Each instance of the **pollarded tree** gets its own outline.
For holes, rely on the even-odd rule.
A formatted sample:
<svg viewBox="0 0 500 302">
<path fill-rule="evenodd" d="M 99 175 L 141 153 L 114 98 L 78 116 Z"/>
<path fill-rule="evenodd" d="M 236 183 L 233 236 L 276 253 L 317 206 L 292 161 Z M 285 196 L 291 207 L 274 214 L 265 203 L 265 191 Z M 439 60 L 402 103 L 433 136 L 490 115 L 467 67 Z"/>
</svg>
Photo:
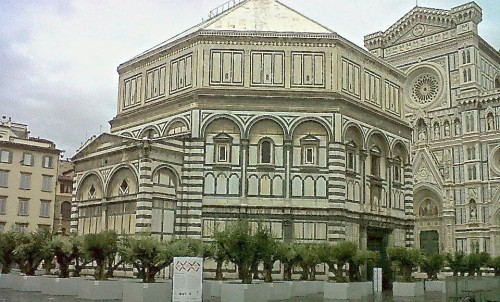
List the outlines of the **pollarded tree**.
<svg viewBox="0 0 500 302">
<path fill-rule="evenodd" d="M 493 269 L 494 271 L 495 276 L 498 277 L 500 276 L 500 256 L 496 256 L 498 257 L 492 258 L 490 260 L 487 264 L 487 266 Z"/>
<path fill-rule="evenodd" d="M 466 269 L 465 258 L 465 254 L 461 252 L 457 252 L 453 255 L 448 253 L 445 257 L 446 262 L 447 264 L 453 272 L 453 276 L 458 276 L 459 274 L 460 273 L 465 271 Z"/>
<path fill-rule="evenodd" d="M 464 261 L 469 276 L 473 276 L 476 274 L 481 277 L 481 267 L 483 267 L 489 262 L 491 258 L 489 254 L 485 252 L 480 252 L 482 253 L 472 253 L 466 256 Z"/>
<path fill-rule="evenodd" d="M 316 268 L 315 270 L 317 264 L 321 263 L 321 260 L 319 256 L 318 250 L 319 246 L 316 244 L 310 244 L 301 243 L 293 245 L 296 251 L 298 256 L 298 261 L 297 259 L 298 265 L 302 268 L 301 280 L 309 280 L 314 281 L 316 274 Z"/>
<path fill-rule="evenodd" d="M 251 272 L 252 265 L 257 259 L 257 249 L 258 247 L 255 236 L 252 235 L 252 231 L 250 223 L 245 220 L 241 220 L 227 225 L 225 230 L 221 232 L 215 232 L 215 237 L 216 241 L 224 252 L 225 252 L 229 260 L 237 266 L 243 284 L 252 284 L 252 270 Z"/>
<path fill-rule="evenodd" d="M 119 248 L 119 253 L 124 262 L 130 264 L 139 271 L 139 275 L 144 283 L 155 283 L 155 275 L 163 269 L 169 266 L 173 261 L 172 249 L 167 246 L 171 243 L 161 242 L 153 237 L 143 237 L 137 238 L 129 237 L 124 240 L 123 245 Z"/>
<path fill-rule="evenodd" d="M 2 267 L 1 274 L 7 274 L 11 272 L 11 268 L 15 261 L 15 258 L 13 253 L 19 241 L 20 233 L 11 229 L 10 231 L 4 233 L 0 233 L 0 263 Z"/>
<path fill-rule="evenodd" d="M 47 257 L 45 254 L 43 249 L 46 241 L 51 237 L 48 231 L 44 229 L 38 229 L 37 231 L 30 233 L 21 233 L 19 237 L 19 242 L 13 253 L 20 268 L 23 273 L 27 275 L 35 275 L 36 270 L 39 266 L 42 261 Z"/>
<path fill-rule="evenodd" d="M 92 260 L 89 255 L 85 253 L 83 249 L 84 247 L 84 235 L 77 235 L 76 233 L 72 233 L 70 238 L 70 242 L 73 248 L 74 260 L 74 266 L 73 277 L 80 277 L 82 269 L 88 264 L 93 261 Z"/>
<path fill-rule="evenodd" d="M 422 256 L 420 250 L 414 248 L 396 247 L 392 247 L 387 249 L 387 254 L 391 262 L 402 272 L 403 280 L 405 282 L 412 282 L 412 276 L 411 276 L 413 269 L 417 267 L 421 262 Z"/>
<path fill-rule="evenodd" d="M 208 245 L 209 257 L 213 259 L 216 263 L 216 270 L 215 279 L 218 280 L 223 280 L 223 271 L 222 269 L 224 262 L 228 260 L 226 254 L 222 248 L 221 248 L 217 242 L 213 242 Z"/>
<path fill-rule="evenodd" d="M 444 267 L 445 260 L 444 256 L 436 253 L 429 255 L 425 255 L 422 257 L 422 261 L 420 265 L 421 270 L 427 273 L 428 279 L 431 280 L 437 280 L 437 275 Z"/>
<path fill-rule="evenodd" d="M 262 261 L 264 268 L 264 282 L 272 282 L 272 270 L 275 262 L 278 261 L 278 241 L 274 237 L 270 231 L 270 230 L 266 228 L 261 225 L 259 225 L 255 235 L 257 247 L 258 245 L 256 261 Z"/>
<path fill-rule="evenodd" d="M 349 281 L 352 282 L 366 281 L 366 272 L 363 274 L 361 274 L 361 267 L 369 263 L 374 263 L 380 259 L 380 256 L 378 252 L 374 251 L 362 250 L 358 250 L 355 255 L 349 263 Z"/>
<path fill-rule="evenodd" d="M 324 243 L 320 245 L 319 250 L 319 254 L 321 261 L 325 263 L 329 266 L 329 270 L 334 272 L 335 277 L 335 281 L 339 283 L 347 282 L 348 280 L 344 273 L 344 268 L 346 264 L 352 262 L 356 254 L 358 249 L 356 244 L 348 241 L 341 241 L 334 244 Z"/>
<path fill-rule="evenodd" d="M 69 268 L 71 262 L 75 259 L 76 255 L 74 245 L 70 238 L 65 237 L 61 237 L 57 236 L 59 237 L 55 237 L 50 241 L 49 246 L 56 258 L 56 260 L 59 266 L 59 278 L 69 278 L 70 273 Z"/>
<path fill-rule="evenodd" d="M 292 275 L 293 267 L 297 264 L 300 259 L 297 252 L 294 248 L 293 244 L 281 242 L 279 242 L 277 249 L 277 258 L 283 265 L 283 280 L 288 281 L 292 281 Z"/>
<path fill-rule="evenodd" d="M 112 231 L 104 231 L 104 232 L 93 234 L 87 234 L 84 236 L 83 249 L 84 253 L 88 255 L 88 257 L 96 262 L 96 267 L 94 276 L 96 280 L 106 280 L 109 276 L 105 271 L 107 261 L 112 258 L 114 260 L 116 254 L 118 249 L 118 237 L 116 233 Z"/>
</svg>

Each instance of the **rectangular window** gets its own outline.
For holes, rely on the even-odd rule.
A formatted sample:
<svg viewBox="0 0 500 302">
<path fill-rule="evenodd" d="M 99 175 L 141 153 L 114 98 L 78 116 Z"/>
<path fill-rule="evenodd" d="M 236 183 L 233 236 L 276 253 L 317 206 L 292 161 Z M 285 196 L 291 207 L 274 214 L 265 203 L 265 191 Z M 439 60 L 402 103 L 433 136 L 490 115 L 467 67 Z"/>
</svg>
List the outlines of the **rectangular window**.
<svg viewBox="0 0 500 302">
<path fill-rule="evenodd" d="M 457 238 L 456 241 L 456 251 L 459 252 L 467 253 L 466 238 Z"/>
<path fill-rule="evenodd" d="M 28 231 L 28 225 L 30 224 L 26 223 L 16 223 L 15 226 L 15 230 L 20 232 L 25 233 Z"/>
<path fill-rule="evenodd" d="M 397 85 L 391 82 L 386 80 L 385 83 L 385 92 L 386 106 L 386 110 L 393 111 L 391 112 L 399 113 L 401 112 L 400 105 L 400 87 Z"/>
<path fill-rule="evenodd" d="M 398 163 L 397 162 L 394 166 L 394 179 L 396 182 L 400 182 L 401 184 L 401 165 Z"/>
<path fill-rule="evenodd" d="M 53 160 L 52 156 L 43 156 L 42 161 L 42 167 L 45 168 L 52 168 Z"/>
<path fill-rule="evenodd" d="M 124 80 L 122 95 L 123 105 L 124 108 L 130 107 L 134 105 L 138 104 L 142 102 L 142 75 L 137 75 Z"/>
<path fill-rule="evenodd" d="M 211 73 L 210 79 L 212 84 L 237 85 L 243 85 L 243 68 L 244 64 L 243 59 L 244 58 L 243 51 L 231 51 L 227 50 L 223 51 L 219 50 L 213 50 L 211 53 L 212 60 Z"/>
<path fill-rule="evenodd" d="M 52 176 L 43 175 L 42 184 L 42 191 L 47 192 L 51 192 L 52 190 Z"/>
<path fill-rule="evenodd" d="M 19 200 L 18 215 L 23 216 L 25 216 L 29 214 L 29 199 L 22 199 L 20 198 Z"/>
<path fill-rule="evenodd" d="M 46 200 L 42 200 L 41 202 L 40 211 L 40 217 L 44 217 L 45 218 L 50 217 L 50 208 L 51 202 Z"/>
<path fill-rule="evenodd" d="M 316 151 L 314 146 L 309 146 L 304 148 L 304 163 L 307 164 L 315 164 L 315 155 Z"/>
<path fill-rule="evenodd" d="M 34 158 L 33 154 L 29 153 L 23 153 L 23 156 L 22 165 L 29 166 L 33 166 L 34 162 Z"/>
<path fill-rule="evenodd" d="M 292 52 L 292 86 L 309 86 L 324 87 L 324 62 L 325 58 L 324 53 L 300 53 Z"/>
<path fill-rule="evenodd" d="M 1 150 L 0 153 L 0 162 L 3 163 L 11 163 L 12 161 L 12 152 L 8 150 Z"/>
<path fill-rule="evenodd" d="M 360 96 L 360 69 L 359 65 L 344 58 L 342 58 L 342 90 L 349 93 L 353 94 L 358 97 Z"/>
<path fill-rule="evenodd" d="M 8 185 L 8 171 L 2 170 L 0 170 L 0 187 L 7 187 Z"/>
<path fill-rule="evenodd" d="M 251 57 L 252 61 L 252 73 L 251 77 L 252 81 L 252 85 L 264 85 L 269 86 L 273 85 L 278 86 L 282 86 L 284 83 L 283 78 L 284 52 L 253 52 Z"/>
<path fill-rule="evenodd" d="M 148 100 L 162 96 L 165 94 L 165 79 L 166 67 L 167 66 L 163 65 L 147 71 L 146 84 L 147 89 L 146 90 L 146 100 Z"/>
<path fill-rule="evenodd" d="M 354 151 L 350 150 L 351 151 L 347 151 L 347 169 L 354 171 L 356 167 L 355 160 L 355 155 Z"/>
<path fill-rule="evenodd" d="M 3 196 L 0 196 L 0 214 L 4 215 L 5 213 L 6 215 L 6 207 L 7 197 Z"/>
<path fill-rule="evenodd" d="M 368 71 L 365 71 L 365 101 L 367 101 L 375 104 L 379 106 L 381 106 L 381 101 L 380 103 L 381 98 L 380 93 L 381 89 L 380 85 L 381 81 L 379 76 L 375 74 Z"/>
<path fill-rule="evenodd" d="M 22 189 L 29 190 L 30 188 L 31 178 L 31 174 L 27 173 L 21 173 L 21 178 L 20 189 Z"/>
<path fill-rule="evenodd" d="M 192 55 L 190 54 L 171 61 L 170 74 L 171 72 L 170 81 L 170 92 L 176 92 L 188 88 L 192 87 Z"/>
<path fill-rule="evenodd" d="M 218 144 L 217 147 L 218 153 L 218 157 L 217 155 L 218 162 L 227 162 L 228 160 L 228 145 L 226 144 Z"/>
</svg>

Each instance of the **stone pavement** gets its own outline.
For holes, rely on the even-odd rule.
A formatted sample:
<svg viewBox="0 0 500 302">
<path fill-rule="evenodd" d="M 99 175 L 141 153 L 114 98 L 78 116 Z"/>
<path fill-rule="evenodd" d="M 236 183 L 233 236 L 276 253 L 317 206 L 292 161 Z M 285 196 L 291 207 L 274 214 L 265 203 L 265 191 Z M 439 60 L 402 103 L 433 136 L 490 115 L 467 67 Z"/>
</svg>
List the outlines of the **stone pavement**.
<svg viewBox="0 0 500 302">
<path fill-rule="evenodd" d="M 77 299 L 75 296 L 51 296 L 40 293 L 32 292 L 22 292 L 5 289 L 0 289 L 0 302 L 77 302 L 85 302 L 90 300 Z M 431 293 L 432 294 L 426 293 L 425 297 L 415 298 L 405 298 L 399 297 L 395 299 L 392 296 L 392 292 L 387 291 L 380 294 L 365 298 L 362 300 L 351 300 L 349 301 L 370 302 L 447 302 L 446 297 L 443 295 Z M 280 302 L 345 302 L 345 300 L 333 300 L 323 299 L 322 293 L 315 295 L 304 297 L 296 297 L 292 299 L 279 301 Z M 213 299 L 204 302 L 220 302 L 220 299 Z M 115 302 L 118 300 L 110 300 Z"/>
</svg>

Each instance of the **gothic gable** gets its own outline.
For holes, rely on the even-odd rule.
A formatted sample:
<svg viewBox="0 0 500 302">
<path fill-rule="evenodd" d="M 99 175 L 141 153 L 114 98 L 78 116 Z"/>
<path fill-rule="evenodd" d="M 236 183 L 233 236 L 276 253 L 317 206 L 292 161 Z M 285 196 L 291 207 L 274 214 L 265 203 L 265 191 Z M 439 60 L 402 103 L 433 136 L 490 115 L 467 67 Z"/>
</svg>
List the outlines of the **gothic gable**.
<svg viewBox="0 0 500 302">
<path fill-rule="evenodd" d="M 436 185 L 440 188 L 444 187 L 443 186 L 443 180 L 441 175 L 432 156 L 428 150 L 419 150 L 415 156 L 414 167 L 414 181 L 415 185 L 426 183 L 430 183 Z"/>
</svg>

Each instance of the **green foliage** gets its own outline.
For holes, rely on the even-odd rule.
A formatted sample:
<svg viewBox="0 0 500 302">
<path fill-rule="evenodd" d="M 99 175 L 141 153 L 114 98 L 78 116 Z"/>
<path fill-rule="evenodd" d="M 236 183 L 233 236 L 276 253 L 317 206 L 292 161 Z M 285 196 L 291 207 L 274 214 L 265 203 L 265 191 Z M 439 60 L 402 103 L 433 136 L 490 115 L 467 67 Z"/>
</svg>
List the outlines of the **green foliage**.
<svg viewBox="0 0 500 302">
<path fill-rule="evenodd" d="M 292 272 L 293 268 L 297 263 L 300 259 L 296 250 L 292 244 L 282 242 L 278 242 L 277 247 L 277 253 L 276 258 L 283 264 L 284 268 L 283 275 L 284 273 L 283 279 L 287 281 L 292 281 Z"/>
<path fill-rule="evenodd" d="M 1 273 L 6 274 L 10 273 L 12 265 L 14 264 L 15 260 L 13 253 L 19 241 L 20 233 L 11 229 L 10 231 L 4 233 L 0 233 L 0 263 L 2 267 Z"/>
<path fill-rule="evenodd" d="M 412 282 L 411 272 L 415 268 L 421 263 L 422 257 L 420 250 L 414 248 L 396 247 L 392 247 L 387 249 L 387 254 L 389 258 L 393 265 L 401 271 L 405 282 Z"/>
<path fill-rule="evenodd" d="M 54 255 L 59 266 L 59 278 L 69 278 L 69 267 L 72 261 L 76 258 L 77 254 L 74 244 L 70 238 L 64 237 L 55 237 L 50 241 L 48 245 Z"/>
<path fill-rule="evenodd" d="M 213 242 L 209 244 L 207 244 L 207 252 L 208 256 L 216 262 L 216 277 L 215 275 L 216 280 L 223 280 L 223 273 L 222 269 L 223 263 L 227 260 L 227 255 L 217 242 Z"/>
<path fill-rule="evenodd" d="M 96 280 L 107 280 L 107 278 L 111 276 L 105 272 L 106 261 L 111 266 L 110 260 L 113 261 L 118 250 L 118 237 L 116 233 L 112 231 L 104 231 L 104 232 L 93 234 L 88 234 L 84 236 L 83 249 L 84 253 L 88 256 L 89 259 L 96 261 L 96 268 L 94 276 Z"/>
<path fill-rule="evenodd" d="M 125 239 L 123 245 L 119 248 L 119 253 L 124 262 L 133 265 L 138 270 L 139 275 L 144 283 L 155 283 L 155 275 L 164 268 L 170 265 L 173 261 L 172 249 L 166 244 L 157 240 L 155 237 L 146 237 L 136 238 L 130 237 Z"/>
<path fill-rule="evenodd" d="M 358 250 L 357 244 L 347 241 L 341 241 L 335 244 L 324 243 L 319 246 L 318 250 L 320 261 L 326 263 L 329 267 L 330 271 L 334 272 L 335 277 L 335 281 L 341 283 L 349 281 L 346 274 L 344 274 L 344 268 L 347 263 L 353 263 Z"/>
<path fill-rule="evenodd" d="M 19 233 L 17 242 L 17 246 L 13 252 L 14 257 L 16 262 L 19 266 L 22 272 L 28 275 L 35 275 L 36 270 L 42 261 L 47 258 L 46 251 L 47 253 L 47 249 L 44 249 L 47 240 L 50 240 L 50 233 L 44 229 L 40 229 L 36 231 L 31 233 Z"/>
<path fill-rule="evenodd" d="M 241 220 L 227 225 L 224 231 L 215 233 L 215 239 L 227 256 L 229 260 L 235 264 L 238 268 L 241 279 L 244 284 L 250 284 L 252 280 L 251 268 L 253 263 L 257 260 L 257 253 L 258 247 L 256 238 L 252 234 L 251 224 L 245 220 Z"/>
<path fill-rule="evenodd" d="M 458 276 L 459 272 L 464 272 L 466 268 L 465 258 L 465 254 L 461 252 L 457 252 L 454 254 L 446 254 L 445 259 L 446 264 L 448 265 L 453 272 L 453 276 Z"/>
<path fill-rule="evenodd" d="M 496 277 L 499 277 L 500 275 L 500 256 L 496 256 L 498 257 L 492 258 L 490 259 L 487 264 L 488 267 L 493 269 Z"/>
<path fill-rule="evenodd" d="M 485 266 L 490 260 L 490 258 L 489 254 L 485 252 L 480 252 L 482 253 L 472 253 L 466 256 L 465 255 L 464 263 L 469 276 L 473 276 L 477 273 L 478 276 L 481 276 L 481 267 Z"/>
<path fill-rule="evenodd" d="M 273 236 L 269 229 L 266 228 L 259 224 L 258 228 L 255 233 L 255 244 L 257 245 L 256 256 L 254 262 L 254 267 L 256 263 L 258 267 L 257 261 L 262 261 L 264 268 L 264 282 L 272 282 L 272 270 L 274 263 L 278 260 L 277 255 L 278 246 L 278 242 Z"/>
<path fill-rule="evenodd" d="M 437 274 L 443 269 L 445 262 L 445 258 L 443 255 L 437 254 L 432 254 L 430 255 L 424 255 L 421 262 L 420 266 L 421 270 L 427 273 L 428 279 L 431 280 L 437 280 Z"/>
<path fill-rule="evenodd" d="M 86 265 L 92 261 L 88 254 L 85 253 L 83 249 L 84 247 L 84 236 L 73 233 L 70 238 L 69 240 L 73 247 L 74 259 L 74 269 L 73 276 L 76 277 L 80 277 L 81 271 L 85 266 Z"/>
<path fill-rule="evenodd" d="M 366 271 L 362 276 L 361 271 L 361 266 L 369 263 L 373 263 L 377 262 L 380 258 L 379 252 L 374 251 L 362 250 L 358 250 L 355 255 L 349 263 L 349 281 L 353 282 L 366 281 L 366 276 L 367 278 Z"/>
</svg>

